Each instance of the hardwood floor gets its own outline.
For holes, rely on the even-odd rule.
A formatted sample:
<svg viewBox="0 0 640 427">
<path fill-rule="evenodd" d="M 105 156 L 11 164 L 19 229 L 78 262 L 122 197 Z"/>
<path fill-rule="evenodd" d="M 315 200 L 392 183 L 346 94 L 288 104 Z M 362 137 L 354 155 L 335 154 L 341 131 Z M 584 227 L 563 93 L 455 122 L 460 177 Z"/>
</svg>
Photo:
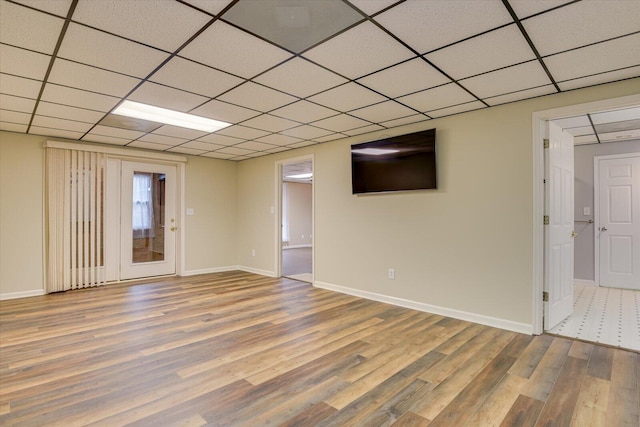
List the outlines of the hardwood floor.
<svg viewBox="0 0 640 427">
<path fill-rule="evenodd" d="M 533 337 L 335 293 L 290 280 L 269 278 L 242 272 L 232 272 L 127 284 L 0 302 L 0 425 L 7 426 L 202 426 L 276 426 L 350 426 L 640 426 L 640 354 L 547 335 Z"/>
</svg>

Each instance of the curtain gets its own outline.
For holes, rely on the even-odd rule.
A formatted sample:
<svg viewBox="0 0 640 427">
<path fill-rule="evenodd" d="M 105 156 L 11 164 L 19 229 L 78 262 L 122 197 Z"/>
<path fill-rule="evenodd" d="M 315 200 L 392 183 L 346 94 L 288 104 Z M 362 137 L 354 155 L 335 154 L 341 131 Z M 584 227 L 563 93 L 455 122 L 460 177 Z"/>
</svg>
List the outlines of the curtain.
<svg viewBox="0 0 640 427">
<path fill-rule="evenodd" d="M 153 174 L 145 173 L 135 172 L 133 176 L 133 209 L 132 224 L 135 236 L 139 238 L 153 237 L 154 216 L 153 211 L 153 201 L 152 190 L 153 184 L 152 182 Z"/>
<path fill-rule="evenodd" d="M 46 289 L 48 293 L 100 285 L 105 283 L 104 264 L 103 218 L 104 196 L 104 175 L 105 155 L 100 153 L 54 148 L 46 148 L 46 222 L 47 244 Z"/>
<path fill-rule="evenodd" d="M 288 213 L 289 211 L 288 190 L 288 186 L 286 182 L 283 182 L 282 187 L 282 242 L 284 243 L 289 242 L 289 217 Z"/>
</svg>

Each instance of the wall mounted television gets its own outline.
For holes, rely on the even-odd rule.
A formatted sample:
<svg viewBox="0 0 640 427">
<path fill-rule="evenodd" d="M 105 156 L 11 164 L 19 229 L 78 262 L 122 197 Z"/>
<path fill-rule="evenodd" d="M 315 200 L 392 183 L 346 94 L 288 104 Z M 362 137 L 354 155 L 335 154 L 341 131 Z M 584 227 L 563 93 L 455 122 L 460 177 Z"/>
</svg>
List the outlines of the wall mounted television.
<svg viewBox="0 0 640 427">
<path fill-rule="evenodd" d="M 353 194 L 375 193 L 401 191 L 432 189 L 436 189 L 436 129 L 431 129 L 423 131 L 359 144 L 351 145 L 352 187 Z"/>
</svg>

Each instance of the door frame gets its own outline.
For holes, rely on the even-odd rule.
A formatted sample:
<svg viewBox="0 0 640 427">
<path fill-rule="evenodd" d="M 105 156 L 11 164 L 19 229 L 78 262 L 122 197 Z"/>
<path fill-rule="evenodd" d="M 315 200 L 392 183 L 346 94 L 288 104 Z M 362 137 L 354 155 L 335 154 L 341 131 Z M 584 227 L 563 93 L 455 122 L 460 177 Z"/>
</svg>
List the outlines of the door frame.
<svg viewBox="0 0 640 427">
<path fill-rule="evenodd" d="M 543 266 L 545 250 L 543 217 L 544 213 L 544 155 L 543 142 L 545 131 L 544 125 L 546 121 L 568 116 L 577 115 L 599 111 L 636 106 L 640 104 L 640 94 L 638 94 L 580 104 L 533 112 L 532 117 L 533 184 L 533 193 L 532 232 L 533 236 L 532 271 L 532 333 L 538 335 L 544 333 L 543 322 L 543 316 L 544 306 L 542 298 L 542 294 L 544 287 L 544 273 Z"/>
<path fill-rule="evenodd" d="M 275 162 L 275 201 L 274 205 L 275 209 L 274 221 L 275 243 L 275 277 L 282 277 L 282 189 L 283 181 L 282 177 L 283 165 L 291 163 L 295 163 L 308 160 L 311 160 L 313 173 L 312 192 L 312 216 L 311 220 L 312 240 L 312 285 L 315 285 L 316 270 L 315 263 L 316 243 L 317 239 L 315 227 L 315 163 L 314 154 L 300 156 L 279 160 Z"/>
<path fill-rule="evenodd" d="M 594 281 L 596 286 L 600 286 L 600 234 L 598 233 L 600 226 L 600 184 L 599 161 L 635 157 L 640 157 L 640 153 L 630 152 L 610 155 L 594 156 L 594 205 L 593 209 L 594 225 Z"/>
</svg>

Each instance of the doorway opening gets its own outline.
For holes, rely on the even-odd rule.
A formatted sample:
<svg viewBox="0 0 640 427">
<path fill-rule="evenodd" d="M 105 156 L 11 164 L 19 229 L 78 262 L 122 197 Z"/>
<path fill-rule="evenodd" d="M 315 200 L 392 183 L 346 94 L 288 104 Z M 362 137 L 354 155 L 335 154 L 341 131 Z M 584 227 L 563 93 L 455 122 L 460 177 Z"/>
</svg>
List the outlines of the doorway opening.
<svg viewBox="0 0 640 427">
<path fill-rule="evenodd" d="M 563 317 L 553 326 L 542 318 L 547 316 L 550 302 L 542 302 L 539 296 L 544 289 L 547 299 L 553 301 L 554 297 L 546 292 L 555 291 L 549 288 L 549 260 L 561 253 L 551 248 L 547 237 L 549 225 L 540 226 L 536 225 L 535 245 L 542 249 L 534 258 L 534 333 L 544 332 L 640 351 L 640 323 L 636 321 L 640 302 L 640 292 L 628 290 L 624 283 L 601 282 L 603 261 L 610 264 L 615 271 L 635 284 L 634 272 L 640 270 L 639 259 L 635 259 L 629 247 L 640 243 L 632 234 L 640 232 L 640 224 L 626 224 L 627 229 L 633 228 L 633 233 L 609 233 L 626 221 L 618 214 L 617 218 L 606 218 L 600 213 L 613 211 L 598 202 L 598 189 L 603 187 L 598 182 L 598 170 L 597 157 L 611 157 L 613 153 L 640 152 L 640 97 L 634 96 L 534 113 L 534 140 L 542 141 L 545 121 L 549 120 L 574 137 L 575 169 L 575 199 L 558 201 L 566 207 L 570 205 L 572 226 L 570 231 L 573 236 L 571 255 L 570 286 L 573 297 L 568 317 Z M 548 168 L 546 149 L 544 154 L 534 146 L 535 160 L 539 162 L 534 169 L 536 201 L 534 212 L 541 215 L 561 211 L 544 195 L 549 183 L 542 180 L 544 168 Z M 631 170 L 627 164 L 606 175 L 615 180 L 609 184 L 615 189 L 602 199 L 619 203 L 618 212 L 630 213 L 634 210 L 631 197 L 621 197 L 631 191 L 637 195 L 640 190 L 619 181 Z M 612 259 L 610 250 L 607 254 L 598 254 L 599 249 L 613 242 L 617 252 Z"/>
<path fill-rule="evenodd" d="M 314 237 L 313 198 L 313 157 L 305 157 L 282 162 L 278 165 L 279 207 L 280 216 L 278 246 L 280 276 L 313 284 L 313 243 Z"/>
</svg>

